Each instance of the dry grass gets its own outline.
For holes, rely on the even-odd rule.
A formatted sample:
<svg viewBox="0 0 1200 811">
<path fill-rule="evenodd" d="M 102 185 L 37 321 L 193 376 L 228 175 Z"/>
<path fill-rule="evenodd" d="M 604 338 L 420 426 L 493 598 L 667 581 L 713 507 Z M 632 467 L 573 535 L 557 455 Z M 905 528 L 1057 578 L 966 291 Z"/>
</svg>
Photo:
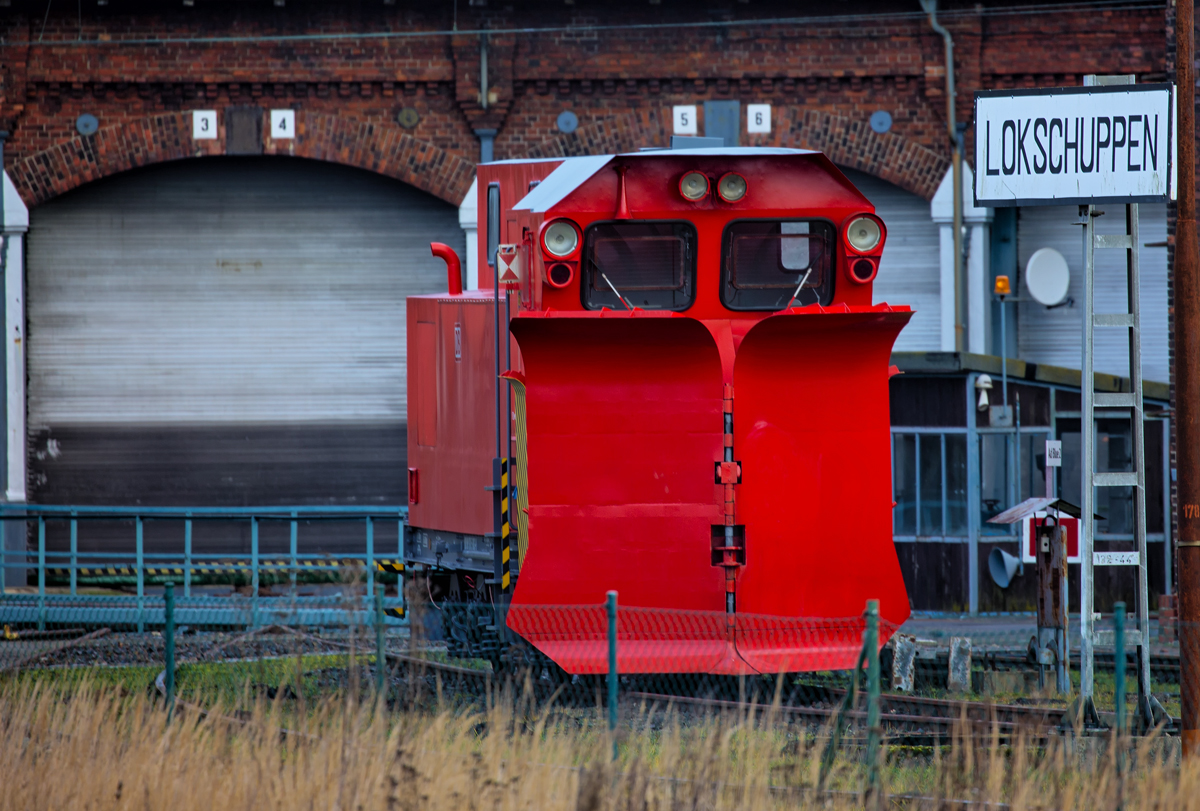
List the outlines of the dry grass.
<svg viewBox="0 0 1200 811">
<path fill-rule="evenodd" d="M 202 715 L 179 713 L 171 723 L 147 698 L 84 682 L 68 696 L 39 684 L 19 683 L 0 689 L 0 809 L 206 809 L 440 810 L 577 809 L 581 811 L 724 811 L 817 806 L 834 809 L 863 807 L 861 754 L 848 748 L 824 794 L 814 791 L 822 737 L 800 727 L 733 716 L 681 723 L 642 710 L 624 722 L 619 763 L 610 764 L 611 738 L 596 725 L 597 713 L 542 712 L 513 695 L 498 695 L 485 713 L 382 713 L 346 694 L 296 711 L 259 701 Z M 1117 808 L 1187 808 L 1200 808 L 1200 764 L 1178 765 L 1171 746 L 1151 738 L 1130 749 L 1122 782 L 1112 749 L 1095 740 L 1034 748 L 1018 742 L 1009 747 L 993 739 L 919 751 L 894 750 L 882 776 L 893 803 L 910 807 L 949 808 L 939 797 L 1008 803 L 1014 808 Z"/>
</svg>

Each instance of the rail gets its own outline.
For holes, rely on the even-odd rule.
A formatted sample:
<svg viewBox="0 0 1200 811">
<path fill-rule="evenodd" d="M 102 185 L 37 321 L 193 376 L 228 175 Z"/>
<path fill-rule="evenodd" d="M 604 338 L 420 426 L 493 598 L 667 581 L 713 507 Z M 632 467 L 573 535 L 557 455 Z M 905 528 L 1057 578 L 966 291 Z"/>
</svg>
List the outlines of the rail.
<svg viewBox="0 0 1200 811">
<path fill-rule="evenodd" d="M 139 631 L 165 622 L 163 597 L 147 593 L 148 580 L 181 584 L 183 593 L 176 599 L 175 620 L 181 624 L 259 627 L 263 624 L 337 625 L 370 623 L 375 583 L 382 574 L 398 574 L 403 571 L 406 506 L 301 506 L 199 507 L 91 506 L 0 504 L 0 521 L 6 541 L 0 544 L 0 620 L 17 623 L 74 623 L 133 626 Z M 363 546 L 338 555 L 300 552 L 300 525 L 313 522 L 362 522 Z M 198 522 L 235 522 L 249 524 L 249 551 L 232 554 L 193 550 L 194 530 Z M 334 572 L 348 565 L 362 565 L 363 595 L 298 595 L 298 580 L 301 573 Z M 132 522 L 132 549 L 79 550 L 80 524 Z M 198 575 L 248 578 L 249 595 L 208 596 L 191 593 Z M 181 524 L 177 550 L 149 552 L 146 548 L 146 526 L 149 522 Z M 264 524 L 286 524 L 290 530 L 287 553 L 263 555 L 259 531 Z M 79 588 L 81 574 L 85 579 L 132 580 L 135 594 L 81 594 Z M 281 596 L 260 595 L 263 573 L 288 577 L 288 594 Z M 394 551 L 381 549 L 376 543 L 377 523 L 396 521 L 397 537 Z M 403 589 L 397 589 L 397 595 L 383 600 L 389 623 L 404 623 Z M 69 547 L 63 550 L 48 547 L 47 526 L 69 529 Z M 36 591 L 7 587 L 12 570 L 21 572 L 16 579 L 28 581 L 31 569 L 36 577 Z M 48 582 L 66 577 L 66 593 L 48 592 Z M 21 550 L 10 549 L 10 533 L 18 534 Z"/>
</svg>

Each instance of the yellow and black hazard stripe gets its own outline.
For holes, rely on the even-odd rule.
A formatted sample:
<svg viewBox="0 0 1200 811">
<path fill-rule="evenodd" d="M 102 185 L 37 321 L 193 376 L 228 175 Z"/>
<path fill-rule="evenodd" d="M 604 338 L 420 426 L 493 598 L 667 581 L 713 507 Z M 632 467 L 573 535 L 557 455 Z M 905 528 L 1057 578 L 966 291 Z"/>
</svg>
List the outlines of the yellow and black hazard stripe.
<svg viewBox="0 0 1200 811">
<path fill-rule="evenodd" d="M 231 571 L 252 569 L 250 561 L 245 559 L 189 566 L 190 574 L 213 575 Z M 79 575 L 85 577 L 135 577 L 137 570 L 135 566 L 119 566 L 81 567 L 77 570 Z M 360 559 L 331 560 L 297 561 L 296 568 L 301 570 L 312 569 L 336 569 L 342 566 L 361 565 L 364 561 Z M 406 569 L 402 560 L 381 559 L 374 562 L 376 570 L 383 573 L 401 573 Z M 143 567 L 146 576 L 183 576 L 184 567 Z M 285 570 L 292 568 L 288 559 L 268 559 L 259 561 L 258 568 L 262 570 L 280 569 Z M 46 570 L 52 577 L 70 577 L 70 568 L 52 567 Z"/>
<path fill-rule="evenodd" d="M 528 527 L 528 449 L 526 419 L 526 390 L 523 377 L 515 374 L 510 379 L 514 395 L 514 409 L 516 417 L 516 454 L 513 471 L 513 502 L 512 515 L 515 528 L 518 563 L 523 565 L 528 549 L 529 534 Z"/>
<path fill-rule="evenodd" d="M 404 605 L 399 607 L 391 608 L 384 608 L 384 615 L 402 619 L 405 617 L 405 609 Z"/>
<path fill-rule="evenodd" d="M 501 460 L 501 537 L 502 541 L 501 558 L 501 581 L 502 591 L 508 592 L 511 585 L 511 552 L 513 529 L 510 522 L 509 509 L 509 460 L 506 458 Z"/>
</svg>

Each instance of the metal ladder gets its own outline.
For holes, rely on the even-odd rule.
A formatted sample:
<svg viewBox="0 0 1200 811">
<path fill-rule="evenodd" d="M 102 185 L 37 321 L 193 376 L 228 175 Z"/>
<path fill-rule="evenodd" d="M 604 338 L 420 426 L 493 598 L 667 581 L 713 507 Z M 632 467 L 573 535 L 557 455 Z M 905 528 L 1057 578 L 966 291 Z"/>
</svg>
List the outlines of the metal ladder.
<svg viewBox="0 0 1200 811">
<path fill-rule="evenodd" d="M 1082 468 L 1085 474 L 1081 509 L 1085 531 L 1081 540 L 1081 694 L 1086 719 L 1098 722 L 1094 705 L 1094 647 L 1101 637 L 1094 629 L 1095 618 L 1093 581 L 1095 525 L 1095 487 L 1131 487 L 1133 491 L 1137 574 L 1136 631 L 1126 634 L 1127 644 L 1136 644 L 1138 653 L 1138 714 L 1144 724 L 1151 728 L 1163 714 L 1150 692 L 1149 631 L 1147 577 L 1146 516 L 1143 391 L 1140 350 L 1140 286 L 1138 244 L 1138 205 L 1125 205 L 1126 234 L 1096 234 L 1095 219 L 1105 213 L 1090 205 L 1079 207 L 1085 253 L 1084 300 L 1084 332 L 1082 375 Z M 1131 392 L 1095 393 L 1094 336 L 1096 328 L 1127 329 Z M 1128 413 L 1131 425 L 1133 471 L 1097 472 L 1095 408 L 1116 409 Z M 1095 249 L 1120 249 L 1126 251 L 1128 312 L 1112 314 L 1094 313 Z M 1102 558 L 1102 565 L 1127 565 Z"/>
<path fill-rule="evenodd" d="M 1078 223 L 1084 226 L 1083 243 L 1085 258 L 1084 291 L 1084 332 L 1082 374 L 1082 465 L 1083 475 L 1081 558 L 1081 681 L 1080 698 L 1085 721 L 1099 722 L 1094 703 L 1094 649 L 1097 641 L 1108 642 L 1112 632 L 1100 635 L 1093 628 L 1096 619 L 1093 584 L 1095 524 L 1095 487 L 1131 487 L 1133 492 L 1137 574 L 1136 631 L 1126 633 L 1126 643 L 1137 647 L 1138 717 L 1144 729 L 1167 719 L 1166 713 L 1150 692 L 1150 669 L 1147 561 L 1143 386 L 1141 366 L 1140 295 L 1138 204 L 1125 205 L 1126 233 L 1102 235 L 1095 232 L 1095 218 L 1104 214 L 1091 205 L 1080 205 Z M 1131 392 L 1095 393 L 1094 332 L 1096 327 L 1127 329 Z M 1132 471 L 1097 472 L 1095 408 L 1118 409 L 1129 414 L 1132 442 Z M 1096 314 L 1094 310 L 1095 249 L 1120 249 L 1126 251 L 1127 313 Z M 1084 85 L 1133 85 L 1135 76 L 1091 76 L 1084 76 Z M 1100 565 L 1129 565 L 1124 561 L 1116 561 L 1105 555 Z"/>
<path fill-rule="evenodd" d="M 1112 632 L 1096 633 L 1093 578 L 1095 564 L 1095 488 L 1100 487 L 1130 487 L 1133 491 L 1135 560 L 1126 560 L 1130 554 L 1102 554 L 1100 565 L 1137 565 L 1136 630 L 1125 633 L 1126 644 L 1137 646 L 1138 720 L 1144 730 L 1170 719 L 1150 690 L 1150 651 L 1146 531 L 1146 507 L 1143 385 L 1141 363 L 1139 236 L 1139 215 L 1137 203 L 1125 206 L 1125 234 L 1097 235 L 1094 220 L 1103 214 L 1092 205 L 1080 205 L 1077 223 L 1082 225 L 1085 260 L 1084 289 L 1084 333 L 1081 390 L 1083 411 L 1081 425 L 1083 485 L 1081 512 L 1084 530 L 1081 537 L 1081 683 L 1079 699 L 1084 721 L 1100 724 L 1094 702 L 1094 648 L 1099 641 L 1110 645 Z M 1127 329 L 1131 392 L 1095 393 L 1095 328 Z M 1132 471 L 1097 472 L 1095 408 L 1115 409 L 1128 414 L 1131 423 Z M 1097 314 L 1094 307 L 1095 249 L 1120 249 L 1126 251 L 1127 313 Z M 1084 76 L 1084 85 L 1134 85 L 1135 76 L 1091 76 Z"/>
</svg>

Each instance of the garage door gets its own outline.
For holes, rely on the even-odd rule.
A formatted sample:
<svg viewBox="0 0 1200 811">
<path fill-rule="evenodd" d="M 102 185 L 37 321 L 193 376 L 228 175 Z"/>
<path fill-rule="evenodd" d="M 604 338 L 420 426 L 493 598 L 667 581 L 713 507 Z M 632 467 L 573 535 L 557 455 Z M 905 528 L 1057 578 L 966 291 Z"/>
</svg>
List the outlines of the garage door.
<svg viewBox="0 0 1200 811">
<path fill-rule="evenodd" d="M 444 265 L 429 255 L 430 240 L 464 249 L 456 208 L 404 184 L 352 168 L 292 158 L 211 158 L 160 165 L 101 180 L 45 204 L 32 211 L 27 264 L 29 481 L 31 500 L 43 503 L 197 504 L 403 503 L 405 495 L 405 297 L 446 289 Z"/>
<path fill-rule="evenodd" d="M 913 318 L 900 334 L 894 347 L 895 351 L 940 351 L 940 254 L 938 226 L 931 220 L 929 201 L 869 174 L 843 168 L 846 175 L 873 204 L 886 225 L 888 234 L 883 256 L 873 289 L 875 302 L 911 306 L 915 311 Z"/>
</svg>

